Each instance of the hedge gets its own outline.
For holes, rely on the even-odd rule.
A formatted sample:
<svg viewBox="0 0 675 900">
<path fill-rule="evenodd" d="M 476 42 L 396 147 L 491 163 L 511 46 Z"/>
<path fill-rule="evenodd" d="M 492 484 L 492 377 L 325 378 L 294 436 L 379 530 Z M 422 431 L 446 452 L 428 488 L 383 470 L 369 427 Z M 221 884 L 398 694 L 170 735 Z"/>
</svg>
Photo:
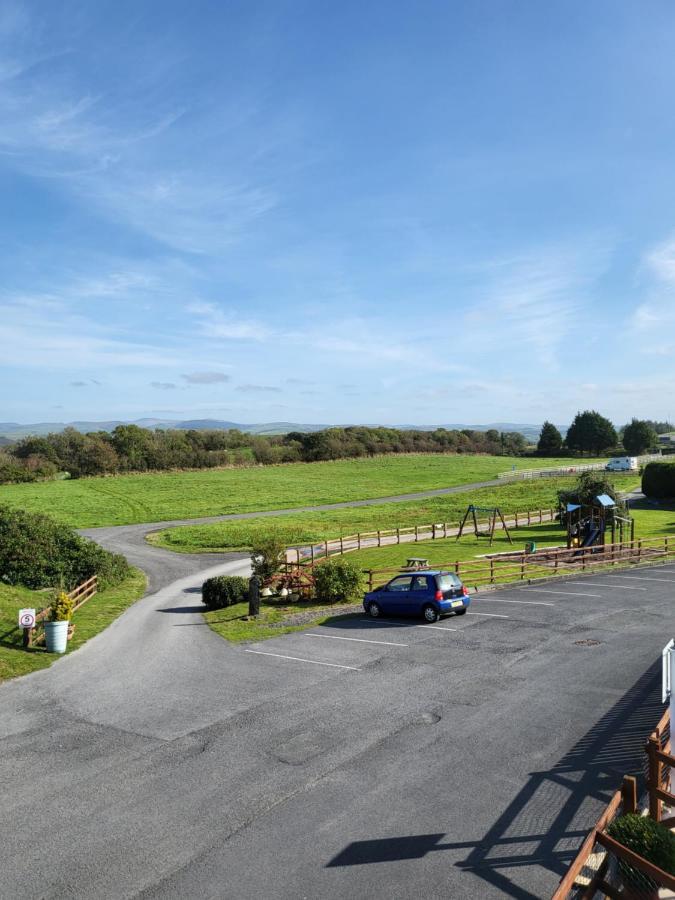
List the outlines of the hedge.
<svg viewBox="0 0 675 900">
<path fill-rule="evenodd" d="M 74 529 L 42 514 L 31 513 L 6 506 L 0 506 L 0 581 L 13 585 L 20 584 L 32 589 L 61 586 L 68 591 L 94 575 L 98 576 L 101 589 L 116 586 L 130 574 L 130 568 L 124 556 L 108 552 L 90 540 L 79 536 Z"/>
<path fill-rule="evenodd" d="M 209 610 L 219 609 L 245 601 L 248 597 L 248 580 L 240 576 L 216 576 L 205 581 L 202 586 L 202 601 Z"/>
<path fill-rule="evenodd" d="M 675 463 L 659 462 L 652 462 L 647 464 L 644 470 L 642 480 L 642 490 L 645 496 L 656 499 L 675 498 Z"/>
</svg>

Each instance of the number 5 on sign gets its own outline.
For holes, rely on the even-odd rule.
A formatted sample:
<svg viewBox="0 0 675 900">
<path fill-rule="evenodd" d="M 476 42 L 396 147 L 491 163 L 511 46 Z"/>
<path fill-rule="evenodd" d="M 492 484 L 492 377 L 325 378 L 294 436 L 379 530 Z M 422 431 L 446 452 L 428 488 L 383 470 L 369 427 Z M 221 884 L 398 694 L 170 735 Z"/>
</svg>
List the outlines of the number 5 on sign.
<svg viewBox="0 0 675 900">
<path fill-rule="evenodd" d="M 19 610 L 19 626 L 23 628 L 33 628 L 35 625 L 35 609 L 27 609 L 29 608 Z"/>
</svg>

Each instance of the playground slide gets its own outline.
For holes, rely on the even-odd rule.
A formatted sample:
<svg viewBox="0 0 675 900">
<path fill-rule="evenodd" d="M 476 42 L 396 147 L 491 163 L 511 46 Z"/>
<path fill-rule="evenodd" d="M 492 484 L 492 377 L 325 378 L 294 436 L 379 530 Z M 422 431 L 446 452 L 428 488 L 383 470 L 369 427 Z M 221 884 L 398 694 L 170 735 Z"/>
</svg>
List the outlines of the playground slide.
<svg viewBox="0 0 675 900">
<path fill-rule="evenodd" d="M 599 528 L 596 527 L 591 529 L 591 530 L 584 539 L 581 546 L 584 547 L 592 546 L 595 542 L 600 532 Z"/>
</svg>

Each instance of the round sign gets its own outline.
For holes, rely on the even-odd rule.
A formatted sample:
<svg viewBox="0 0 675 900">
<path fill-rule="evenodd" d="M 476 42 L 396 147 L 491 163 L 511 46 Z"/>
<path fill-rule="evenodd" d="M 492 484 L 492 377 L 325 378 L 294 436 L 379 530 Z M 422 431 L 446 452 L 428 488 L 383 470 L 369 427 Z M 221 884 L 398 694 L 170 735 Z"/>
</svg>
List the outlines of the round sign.
<svg viewBox="0 0 675 900">
<path fill-rule="evenodd" d="M 33 627 L 35 624 L 35 616 L 30 613 L 24 613 L 20 618 L 20 627 Z"/>
</svg>

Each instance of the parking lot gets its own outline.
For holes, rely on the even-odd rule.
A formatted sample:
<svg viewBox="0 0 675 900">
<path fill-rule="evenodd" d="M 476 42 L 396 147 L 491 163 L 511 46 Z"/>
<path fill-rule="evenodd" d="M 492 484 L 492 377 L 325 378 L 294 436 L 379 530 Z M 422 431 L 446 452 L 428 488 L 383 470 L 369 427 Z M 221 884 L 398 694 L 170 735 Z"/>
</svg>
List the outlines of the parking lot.
<svg viewBox="0 0 675 900">
<path fill-rule="evenodd" d="M 644 738 L 660 715 L 660 652 L 672 634 L 675 564 L 474 594 L 468 614 L 427 624 L 415 619 L 370 619 L 360 611 L 302 631 L 251 644 L 230 645 L 207 628 L 200 615 L 199 578 L 194 575 L 138 602 L 96 643 L 47 671 L 2 687 L 0 776 L 7 788 L 0 830 L 2 893 L 12 897 L 303 898 L 544 898 L 549 896 L 602 806 L 625 773 L 641 769 Z M 27 868 L 20 850 L 28 844 L 41 848 Z"/>
</svg>

